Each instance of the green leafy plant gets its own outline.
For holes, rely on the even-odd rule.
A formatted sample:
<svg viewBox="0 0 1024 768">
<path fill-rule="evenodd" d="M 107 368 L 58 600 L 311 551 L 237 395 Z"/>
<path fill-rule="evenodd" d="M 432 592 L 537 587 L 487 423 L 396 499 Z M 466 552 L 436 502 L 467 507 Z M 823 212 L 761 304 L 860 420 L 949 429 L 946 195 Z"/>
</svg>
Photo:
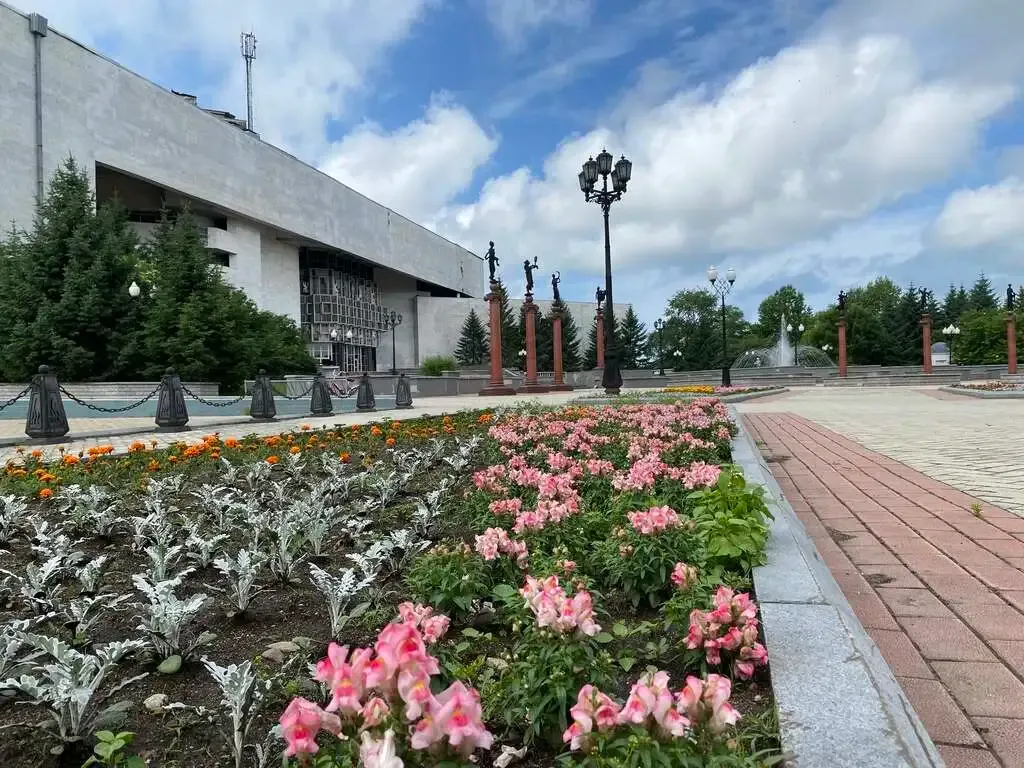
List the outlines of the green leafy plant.
<svg viewBox="0 0 1024 768">
<path fill-rule="evenodd" d="M 741 473 L 731 468 L 725 468 L 714 486 L 693 493 L 690 498 L 692 505 L 690 512 L 696 522 L 698 534 L 704 543 L 708 564 L 744 571 L 764 562 L 764 551 L 770 528 L 769 524 L 773 517 L 764 500 L 764 490 L 759 486 L 749 489 Z"/>
<path fill-rule="evenodd" d="M 601 568 L 602 577 L 608 586 L 621 588 L 634 606 L 645 600 L 652 607 L 656 607 L 671 593 L 673 586 L 669 577 L 676 562 L 683 561 L 688 563 L 699 562 L 699 542 L 688 524 L 684 524 L 647 534 L 641 533 L 629 525 L 616 528 L 612 536 L 597 545 L 597 560 Z"/>
<path fill-rule="evenodd" d="M 439 545 L 415 560 L 406 575 L 406 582 L 416 600 L 432 606 L 440 613 L 469 613 L 473 608 L 475 602 L 489 593 L 490 589 L 486 565 L 481 557 L 463 543 L 453 546 Z"/>
<path fill-rule="evenodd" d="M 125 754 L 124 750 L 131 744 L 135 736 L 133 732 L 120 732 L 116 734 L 110 731 L 103 730 L 96 732 L 97 743 L 93 749 L 94 754 L 87 759 L 82 768 L 88 768 L 95 765 L 112 766 L 117 766 L 121 768 L 145 768 L 146 762 L 139 756 Z"/>
<path fill-rule="evenodd" d="M 447 356 L 432 356 L 424 359 L 421 364 L 421 372 L 426 376 L 441 376 L 444 371 L 452 371 L 457 370 L 457 364 L 454 358 Z"/>
</svg>

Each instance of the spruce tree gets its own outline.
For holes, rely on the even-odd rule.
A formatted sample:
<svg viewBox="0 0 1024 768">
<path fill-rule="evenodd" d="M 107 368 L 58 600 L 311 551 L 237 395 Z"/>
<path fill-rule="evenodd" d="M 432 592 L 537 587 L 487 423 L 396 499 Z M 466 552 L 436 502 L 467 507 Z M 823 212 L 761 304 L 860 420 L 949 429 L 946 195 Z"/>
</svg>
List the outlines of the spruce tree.
<svg viewBox="0 0 1024 768">
<path fill-rule="evenodd" d="M 462 327 L 459 340 L 455 352 L 455 356 L 458 363 L 464 366 L 476 366 L 486 362 L 489 354 L 488 333 L 476 312 L 472 308 Z"/>
<path fill-rule="evenodd" d="M 1024 284 L 1018 286 L 1016 294 L 1016 312 L 1024 312 Z"/>
<path fill-rule="evenodd" d="M 557 309 L 561 312 L 563 367 L 564 371 L 576 371 L 581 369 L 581 356 L 579 346 L 579 331 L 574 319 L 563 301 L 559 299 L 553 303 L 553 310 Z"/>
<path fill-rule="evenodd" d="M 648 343 L 648 336 L 645 326 L 641 323 L 631 304 L 627 309 L 620 324 L 617 339 L 620 355 L 620 368 L 624 370 L 633 370 L 642 368 L 646 363 Z"/>
<path fill-rule="evenodd" d="M 971 310 L 982 311 L 994 309 L 999 309 L 999 303 L 993 290 L 990 281 L 984 273 L 980 273 L 969 294 L 969 305 Z"/>
</svg>

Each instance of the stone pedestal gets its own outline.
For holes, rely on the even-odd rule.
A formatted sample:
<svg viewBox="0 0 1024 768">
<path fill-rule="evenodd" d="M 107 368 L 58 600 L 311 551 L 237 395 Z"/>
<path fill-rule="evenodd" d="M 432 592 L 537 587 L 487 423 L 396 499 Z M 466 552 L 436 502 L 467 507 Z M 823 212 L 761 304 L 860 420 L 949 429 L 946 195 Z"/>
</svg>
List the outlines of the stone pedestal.
<svg viewBox="0 0 1024 768">
<path fill-rule="evenodd" d="M 562 313 L 555 309 L 552 313 L 553 341 L 553 350 L 554 384 L 550 387 L 550 391 L 572 391 L 573 387 L 564 383 L 563 358 L 562 331 Z"/>
<path fill-rule="evenodd" d="M 604 368 L 604 342 L 605 338 L 604 327 L 604 315 L 603 310 L 598 309 L 596 317 L 596 366 L 599 370 Z"/>
<path fill-rule="evenodd" d="M 478 393 L 482 396 L 501 396 L 514 395 L 516 390 L 505 385 L 503 376 L 500 302 L 496 292 L 497 284 L 491 281 L 490 292 L 484 297 L 489 306 L 489 342 L 490 364 L 490 379 L 488 385 Z"/>
<path fill-rule="evenodd" d="M 536 321 L 537 305 L 533 302 L 532 295 L 527 294 L 524 301 L 525 323 L 525 340 L 527 364 L 524 384 L 518 389 L 519 393 L 532 394 L 548 392 L 549 388 L 538 383 L 537 370 L 536 339 Z"/>
<path fill-rule="evenodd" d="M 926 313 L 921 317 L 923 356 L 923 369 L 925 374 L 929 374 L 933 373 L 931 347 L 932 343 L 931 338 L 931 324 L 932 320 L 930 314 Z"/>
<path fill-rule="evenodd" d="M 838 358 L 839 376 L 843 378 L 847 377 L 847 358 L 846 323 L 845 318 L 840 318 L 838 325 Z"/>
<path fill-rule="evenodd" d="M 1018 370 L 1017 360 L 1016 327 L 1015 316 L 1012 312 L 1008 312 L 1006 319 L 1007 353 L 1008 374 L 1012 375 L 1017 374 Z"/>
</svg>

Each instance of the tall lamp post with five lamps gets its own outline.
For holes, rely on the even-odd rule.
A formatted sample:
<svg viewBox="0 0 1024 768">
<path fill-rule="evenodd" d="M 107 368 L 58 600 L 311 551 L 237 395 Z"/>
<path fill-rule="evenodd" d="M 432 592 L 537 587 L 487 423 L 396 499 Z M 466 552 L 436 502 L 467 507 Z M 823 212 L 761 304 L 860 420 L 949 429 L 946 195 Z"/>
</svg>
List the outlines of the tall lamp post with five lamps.
<svg viewBox="0 0 1024 768">
<path fill-rule="evenodd" d="M 604 363 L 602 384 L 607 394 L 618 394 L 622 385 L 622 380 L 614 330 L 615 326 L 614 315 L 609 220 L 609 214 L 612 203 L 618 201 L 626 191 L 631 177 L 632 163 L 623 156 L 613 165 L 614 157 L 604 148 L 595 158 L 591 157 L 584 163 L 578 176 L 580 188 L 587 202 L 598 203 L 603 211 L 604 225 L 605 277 Z M 599 175 L 602 181 L 601 188 L 596 188 Z M 609 176 L 613 186 L 609 190 Z"/>
<path fill-rule="evenodd" d="M 721 299 L 722 347 L 722 387 L 731 387 L 731 381 L 728 354 L 726 298 L 732 288 L 737 276 L 735 269 L 730 267 L 726 272 L 724 281 L 719 281 L 719 272 L 715 266 L 711 266 L 707 272 L 707 277 L 712 287 Z"/>
<path fill-rule="evenodd" d="M 952 351 L 954 339 L 960 335 L 961 330 L 958 326 L 951 324 L 943 328 L 942 333 L 948 338 L 949 354 L 949 361 L 950 365 L 954 364 L 953 361 Z"/>
<path fill-rule="evenodd" d="M 396 354 L 396 328 L 401 325 L 403 320 L 402 315 L 394 310 L 390 310 L 390 312 L 386 311 L 384 316 L 385 326 L 391 329 L 392 335 L 392 362 L 391 375 L 397 375 Z"/>
</svg>

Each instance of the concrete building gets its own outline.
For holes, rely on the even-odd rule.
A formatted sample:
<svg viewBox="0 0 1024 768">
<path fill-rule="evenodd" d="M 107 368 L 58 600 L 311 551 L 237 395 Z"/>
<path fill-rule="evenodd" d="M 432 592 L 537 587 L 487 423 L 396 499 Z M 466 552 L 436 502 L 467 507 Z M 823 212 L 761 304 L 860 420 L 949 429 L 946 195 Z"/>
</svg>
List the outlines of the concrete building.
<svg viewBox="0 0 1024 768">
<path fill-rule="evenodd" d="M 455 325 L 420 327 L 420 302 L 439 307 L 447 300 L 485 295 L 485 268 L 480 257 L 373 201 L 264 141 L 247 129 L 246 122 L 227 113 L 201 108 L 194 97 L 162 88 L 54 30 L 38 15 L 27 16 L 0 2 L 0 221 L 30 227 L 38 194 L 69 154 L 86 169 L 99 203 L 118 195 L 141 233 L 150 230 L 164 208 L 173 211 L 187 202 L 202 224 L 211 259 L 222 267 L 229 281 L 246 292 L 261 308 L 291 317 L 307 335 L 312 355 L 351 370 L 391 368 L 392 336 L 383 323 L 385 311 L 397 310 L 404 318 L 396 333 L 397 366 L 413 367 L 436 350 L 435 338 L 448 339 L 453 347 L 461 317 Z"/>
</svg>

